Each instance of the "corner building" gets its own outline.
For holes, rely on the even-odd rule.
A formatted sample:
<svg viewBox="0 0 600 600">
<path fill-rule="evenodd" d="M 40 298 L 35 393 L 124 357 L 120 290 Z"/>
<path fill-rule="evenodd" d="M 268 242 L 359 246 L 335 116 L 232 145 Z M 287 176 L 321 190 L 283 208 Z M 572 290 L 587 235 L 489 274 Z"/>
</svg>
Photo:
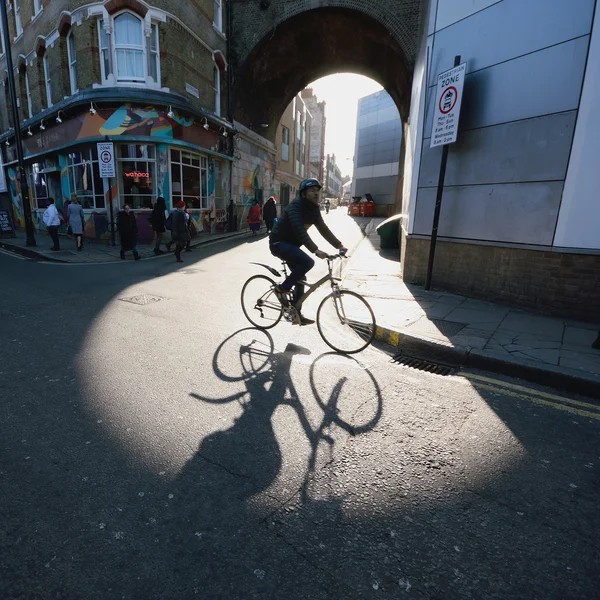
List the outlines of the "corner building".
<svg viewBox="0 0 600 600">
<path fill-rule="evenodd" d="M 169 210 L 180 200 L 185 200 L 199 232 L 225 228 L 231 176 L 233 124 L 225 116 L 228 112 L 225 22 L 227 17 L 223 0 L 174 1 L 111 0 L 96 2 L 81 0 L 10 0 L 7 4 L 11 40 L 1 40 L 0 71 L 6 73 L 5 44 L 11 43 L 33 220 L 37 230 L 44 229 L 42 218 L 49 197 L 53 197 L 59 210 L 66 211 L 72 193 L 77 195 L 85 210 L 85 237 L 104 241 L 110 237 L 111 201 L 113 217 L 127 203 L 135 210 L 141 242 L 154 237 L 147 216 L 158 195 L 165 197 Z M 8 81 L 3 76 L 4 93 L 0 93 L 0 146 L 16 227 L 24 228 L 23 204 L 17 166 Z M 99 177 L 97 142 L 113 141 L 117 176 L 110 180 Z"/>
</svg>

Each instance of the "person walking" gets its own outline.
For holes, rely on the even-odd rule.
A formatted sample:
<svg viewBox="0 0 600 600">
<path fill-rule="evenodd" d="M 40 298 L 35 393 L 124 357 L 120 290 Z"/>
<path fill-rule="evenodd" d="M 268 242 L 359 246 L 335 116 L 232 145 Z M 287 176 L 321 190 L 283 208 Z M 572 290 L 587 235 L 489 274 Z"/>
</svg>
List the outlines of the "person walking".
<svg viewBox="0 0 600 600">
<path fill-rule="evenodd" d="M 188 211 L 187 204 L 184 209 L 184 212 L 186 220 L 186 224 L 188 231 L 189 235 L 189 239 L 187 241 L 185 248 L 186 253 L 191 251 L 191 239 L 197 235 L 197 230 L 191 215 Z"/>
<path fill-rule="evenodd" d="M 159 196 L 157 199 L 150 218 L 151 225 L 156 237 L 154 252 L 157 256 L 164 253 L 160 248 L 166 228 L 166 203 L 163 197 Z"/>
<path fill-rule="evenodd" d="M 71 201 L 68 207 L 68 224 L 72 234 L 76 240 L 77 251 L 81 251 L 83 246 L 84 220 L 84 214 L 82 205 L 80 204 L 76 195 L 71 195 Z"/>
<path fill-rule="evenodd" d="M 181 258 L 181 251 L 185 248 L 190 237 L 188 226 L 184 209 L 186 205 L 184 201 L 182 200 L 176 204 L 176 209 L 173 213 L 172 220 L 172 242 L 176 244 L 175 251 L 176 262 L 180 263 L 184 261 Z"/>
<path fill-rule="evenodd" d="M 43 219 L 53 243 L 52 251 L 60 251 L 58 232 L 61 222 L 61 218 L 55 205 L 53 198 L 48 198 L 48 205 L 43 215 Z"/>
<path fill-rule="evenodd" d="M 249 210 L 247 218 L 249 228 L 252 232 L 253 235 L 256 235 L 260 228 L 261 214 L 260 205 L 259 207 L 257 199 L 252 199 L 252 204 Z"/>
<path fill-rule="evenodd" d="M 273 228 L 273 225 L 277 216 L 277 210 L 274 196 L 270 196 L 263 208 L 263 219 L 265 222 L 267 232 L 265 233 L 270 234 Z"/>
<path fill-rule="evenodd" d="M 125 252 L 131 250 L 136 261 L 141 258 L 136 248 L 138 230 L 135 215 L 131 210 L 129 205 L 125 204 L 123 209 L 119 213 L 117 219 L 117 228 L 119 232 L 121 245 L 120 256 L 121 259 L 125 259 Z"/>
</svg>

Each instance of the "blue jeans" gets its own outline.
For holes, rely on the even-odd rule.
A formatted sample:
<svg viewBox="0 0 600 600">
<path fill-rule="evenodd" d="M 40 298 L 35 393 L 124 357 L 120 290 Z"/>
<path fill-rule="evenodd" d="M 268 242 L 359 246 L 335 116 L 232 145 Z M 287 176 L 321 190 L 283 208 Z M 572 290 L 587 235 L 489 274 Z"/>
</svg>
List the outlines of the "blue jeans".
<svg viewBox="0 0 600 600">
<path fill-rule="evenodd" d="M 290 273 L 286 280 L 280 285 L 281 289 L 289 291 L 294 287 L 293 299 L 294 303 L 298 301 L 304 292 L 304 285 L 297 283 L 313 268 L 315 261 L 306 253 L 298 247 L 292 244 L 285 242 L 280 242 L 270 245 L 270 250 L 273 255 L 281 259 L 286 261 L 290 269 Z"/>
</svg>

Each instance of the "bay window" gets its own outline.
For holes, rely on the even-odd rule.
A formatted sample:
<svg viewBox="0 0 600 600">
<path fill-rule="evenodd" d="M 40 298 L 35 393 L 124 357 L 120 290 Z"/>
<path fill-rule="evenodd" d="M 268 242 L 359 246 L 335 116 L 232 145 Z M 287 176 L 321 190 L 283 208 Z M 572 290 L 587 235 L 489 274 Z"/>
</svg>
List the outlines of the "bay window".
<svg viewBox="0 0 600 600">
<path fill-rule="evenodd" d="M 102 80 L 106 83 L 109 78 L 118 84 L 126 84 L 140 85 L 148 83 L 150 77 L 154 84 L 159 85 L 160 77 L 159 31 L 157 23 L 149 23 L 128 10 L 110 18 L 109 24 L 100 20 L 98 24 L 99 48 Z"/>
<path fill-rule="evenodd" d="M 156 197 L 156 157 L 155 146 L 144 144 L 122 144 L 119 148 L 119 155 L 118 160 L 119 166 L 121 207 L 126 204 L 135 209 L 150 208 Z"/>
<path fill-rule="evenodd" d="M 208 184 L 208 161 L 205 156 L 182 150 L 171 149 L 171 167 L 172 195 L 173 205 L 182 200 L 190 207 L 196 209 L 208 209 L 208 204 L 207 192 Z"/>
<path fill-rule="evenodd" d="M 73 152 L 68 155 L 68 174 L 71 194 L 76 194 L 84 209 L 105 208 L 105 201 L 103 181 L 99 173 L 97 150 L 95 145 L 90 148 L 80 150 Z"/>
<path fill-rule="evenodd" d="M 222 0 L 214 0 L 214 13 L 213 24 L 216 29 L 220 32 L 222 32 Z"/>
<path fill-rule="evenodd" d="M 15 23 L 16 33 L 16 37 L 15 39 L 19 37 L 23 32 L 22 22 L 21 17 L 21 11 L 20 0 L 14 0 L 13 4 L 14 6 Z"/>
<path fill-rule="evenodd" d="M 75 94 L 78 90 L 77 85 L 77 71 L 76 66 L 77 60 L 75 44 L 74 38 L 73 31 L 70 31 L 67 37 L 67 50 L 70 82 L 71 94 Z"/>
<path fill-rule="evenodd" d="M 48 56 L 46 52 L 42 58 L 43 66 L 46 92 L 47 106 L 49 109 L 52 105 L 52 94 L 51 79 L 49 63 Z"/>
</svg>

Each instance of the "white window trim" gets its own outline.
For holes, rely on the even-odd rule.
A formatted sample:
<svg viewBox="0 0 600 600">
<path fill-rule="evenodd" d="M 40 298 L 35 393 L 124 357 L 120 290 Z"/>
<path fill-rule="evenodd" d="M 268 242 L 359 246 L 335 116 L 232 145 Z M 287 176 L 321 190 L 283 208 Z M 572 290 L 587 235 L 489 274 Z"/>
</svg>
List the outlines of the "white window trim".
<svg viewBox="0 0 600 600">
<path fill-rule="evenodd" d="M 28 70 L 26 68 L 25 70 L 25 82 L 27 101 L 28 115 L 29 119 L 33 117 L 32 102 L 31 92 L 30 87 L 28 74 Z"/>
<path fill-rule="evenodd" d="M 126 10 L 121 10 L 112 17 L 111 26 L 112 36 L 111 36 L 113 59 L 113 74 L 117 83 L 124 84 L 144 84 L 148 76 L 148 64 L 147 47 L 145 34 L 144 19 L 132 11 Z M 125 14 L 129 14 L 139 21 L 140 26 L 141 38 L 142 63 L 146 72 L 146 77 L 132 78 L 119 78 L 117 55 L 117 38 L 115 22 L 120 17 Z M 139 52 L 140 47 L 123 44 L 118 47 L 125 49 L 134 49 Z"/>
<path fill-rule="evenodd" d="M 181 183 L 183 180 L 183 166 L 189 166 L 200 171 L 200 208 L 193 208 L 192 210 L 209 210 L 209 196 L 203 196 L 202 191 L 202 176 L 206 178 L 205 184 L 208 192 L 209 164 L 209 158 L 207 155 L 200 153 L 181 147 L 171 147 L 169 150 L 169 174 L 171 178 L 171 185 L 173 184 L 172 171 L 174 165 L 179 167 Z M 182 155 L 184 152 L 199 158 L 200 163 L 199 167 L 184 164 Z M 183 189 L 178 192 L 171 191 L 173 208 L 176 202 L 184 198 Z M 172 150 L 180 152 L 180 162 L 172 160 Z M 203 160 L 205 165 L 203 167 Z"/>
<path fill-rule="evenodd" d="M 21 16 L 21 11 L 20 0 L 13 0 L 14 7 L 15 21 L 15 28 L 16 34 L 15 41 L 22 35 L 23 31 L 22 21 Z"/>
<path fill-rule="evenodd" d="M 102 19 L 98 21 L 98 38 L 99 56 L 101 70 L 102 86 L 144 87 L 161 89 L 161 72 L 160 49 L 159 21 L 148 14 L 145 19 L 130 10 L 125 9 L 113 15 L 102 14 Z M 142 47 L 145 76 L 137 80 L 119 80 L 117 70 L 116 36 L 114 23 L 116 18 L 127 12 L 140 20 L 142 29 Z M 109 49 L 113 73 L 106 74 L 102 57 L 102 50 L 101 30 L 103 26 L 107 34 L 110 34 Z M 157 82 L 152 77 L 149 65 L 149 52 L 151 52 L 151 39 L 153 28 L 156 32 Z"/>
<path fill-rule="evenodd" d="M 46 51 L 42 59 L 44 73 L 46 94 L 47 102 L 47 107 L 49 108 L 53 106 L 52 99 L 52 91 L 51 84 L 50 71 L 48 61 L 48 56 Z"/>
<path fill-rule="evenodd" d="M 78 91 L 77 85 L 76 74 L 76 70 L 77 56 L 73 57 L 71 50 L 71 40 L 74 40 L 73 35 L 72 29 L 67 36 L 66 40 L 67 44 L 68 63 L 69 73 L 71 92 L 72 95 Z M 75 68 L 72 66 L 75 65 Z"/>
<path fill-rule="evenodd" d="M 214 0 L 213 5 L 214 8 L 213 25 L 216 30 L 222 33 L 223 31 L 223 22 L 222 24 L 223 19 L 222 0 Z"/>
<path fill-rule="evenodd" d="M 219 67 L 214 63 L 213 79 L 215 80 L 215 89 L 214 87 L 215 95 L 215 115 L 220 116 L 221 114 L 221 75 Z"/>
<path fill-rule="evenodd" d="M 33 22 L 43 11 L 43 5 L 42 0 L 34 0 L 34 13 L 32 17 L 31 18 L 31 22 Z"/>
</svg>

